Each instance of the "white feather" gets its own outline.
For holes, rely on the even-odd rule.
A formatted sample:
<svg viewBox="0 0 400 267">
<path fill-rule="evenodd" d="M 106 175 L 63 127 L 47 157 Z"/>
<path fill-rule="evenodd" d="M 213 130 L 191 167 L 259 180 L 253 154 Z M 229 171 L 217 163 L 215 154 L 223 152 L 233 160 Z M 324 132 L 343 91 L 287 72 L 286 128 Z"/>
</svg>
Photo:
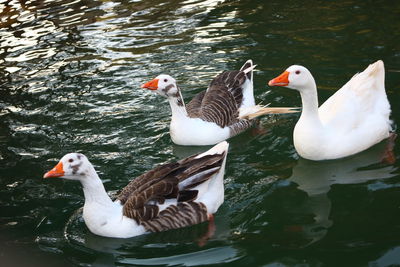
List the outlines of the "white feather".
<svg viewBox="0 0 400 267">
<path fill-rule="evenodd" d="M 302 66 L 293 66 L 288 68 L 289 74 L 289 87 L 299 90 L 302 96 L 303 108 L 303 112 L 294 130 L 294 142 L 297 152 L 304 158 L 315 160 L 321 160 L 341 158 L 355 154 L 364 150 L 378 143 L 389 136 L 391 128 L 389 117 L 390 113 L 390 106 L 386 94 L 384 86 L 384 66 L 382 61 L 377 61 L 361 73 L 357 74 L 332 96 L 318 109 L 313 106 L 318 105 L 317 100 L 315 82 L 308 70 L 303 75 L 309 74 L 307 82 L 302 82 L 311 88 L 300 87 L 301 81 L 296 81 L 296 77 L 291 72 Z"/>
</svg>

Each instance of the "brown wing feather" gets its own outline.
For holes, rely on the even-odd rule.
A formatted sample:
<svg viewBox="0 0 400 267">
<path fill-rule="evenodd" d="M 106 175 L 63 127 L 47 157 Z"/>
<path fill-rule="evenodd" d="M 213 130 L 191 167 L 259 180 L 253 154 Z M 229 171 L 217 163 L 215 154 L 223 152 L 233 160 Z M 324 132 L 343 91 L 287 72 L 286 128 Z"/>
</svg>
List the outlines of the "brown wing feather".
<svg viewBox="0 0 400 267">
<path fill-rule="evenodd" d="M 178 203 L 179 202 L 187 202 L 192 201 L 196 199 L 198 194 L 198 190 L 181 190 L 179 193 Z"/>
<path fill-rule="evenodd" d="M 230 130 L 230 137 L 234 136 L 240 133 L 250 127 L 253 123 L 253 121 L 249 120 L 241 119 L 239 119 L 237 120 L 229 126 Z"/>
<path fill-rule="evenodd" d="M 150 186 L 148 186 L 143 190 L 141 190 L 135 194 L 131 195 L 126 202 L 123 207 L 123 214 L 128 217 L 137 219 L 138 220 L 148 220 L 152 219 L 158 215 L 158 209 L 157 205 L 148 204 L 149 200 L 153 200 L 163 197 L 170 196 L 172 192 L 176 192 L 174 197 L 178 197 L 178 179 L 174 177 L 169 177 L 168 179 L 164 179 Z"/>
<path fill-rule="evenodd" d="M 224 153 L 222 154 L 207 155 L 199 158 L 195 155 L 174 163 L 169 163 L 158 167 L 136 178 L 126 186 L 117 198 L 123 205 L 123 215 L 136 220 L 138 223 L 147 227 L 154 225 L 155 229 L 174 229 L 175 226 L 184 227 L 176 223 L 176 219 L 169 217 L 175 213 L 171 212 L 176 208 L 177 216 L 187 216 L 187 222 L 184 226 L 202 222 L 204 215 L 195 215 L 190 213 L 196 212 L 207 213 L 204 204 L 193 202 L 197 196 L 197 190 L 191 190 L 191 189 L 212 177 L 220 168 L 224 158 Z M 177 206 L 170 206 L 166 209 L 160 212 L 156 203 L 163 203 L 166 198 L 176 198 L 179 202 Z M 181 186 L 181 191 L 179 191 L 179 183 L 185 181 L 185 186 Z M 188 211 L 190 214 L 180 214 Z M 189 206 L 182 204 L 187 203 Z"/>
<path fill-rule="evenodd" d="M 246 74 L 242 71 L 230 71 L 222 73 L 212 80 L 207 91 L 205 91 L 199 94 L 194 98 L 192 100 L 187 107 L 187 110 L 189 117 L 202 119 L 209 122 L 214 122 L 222 128 L 236 123 L 239 112 L 238 111 L 243 99 L 243 85 L 247 79 Z"/>
<path fill-rule="evenodd" d="M 184 169 L 181 173 L 177 174 L 176 175 L 180 182 L 184 181 L 184 180 L 197 174 L 201 173 L 206 170 L 221 166 L 224 156 L 224 154 L 215 154 L 213 155 L 207 155 L 200 158 L 195 159 L 195 156 L 190 157 L 185 159 L 178 162 L 182 165 L 182 169 Z M 195 161 L 195 164 L 192 164 L 193 161 Z"/>
<path fill-rule="evenodd" d="M 193 98 L 186 106 L 187 113 L 191 115 L 188 116 L 193 117 L 198 117 L 200 116 L 201 106 L 202 101 L 206 92 L 207 91 L 202 91 Z"/>
<path fill-rule="evenodd" d="M 235 121 L 238 115 L 238 106 L 234 97 L 225 87 L 221 87 L 213 86 L 206 94 L 203 99 L 199 116 L 202 119 L 209 122 L 213 122 L 223 128 L 229 125 L 234 121 Z"/>
<path fill-rule="evenodd" d="M 148 186 L 158 181 L 160 177 L 164 177 L 169 173 L 177 168 L 180 165 L 176 162 L 172 162 L 174 163 L 170 163 L 159 166 L 145 173 L 131 181 L 121 192 L 118 196 L 117 199 L 122 203 L 120 204 L 124 204 L 132 193 L 145 184 Z"/>
<path fill-rule="evenodd" d="M 242 87 L 246 80 L 246 74 L 242 71 L 228 71 L 222 73 L 215 78 L 214 78 L 210 84 L 210 89 L 215 86 L 216 87 L 224 87 L 232 94 L 235 99 L 236 103 L 238 107 L 241 105 L 243 97 L 242 93 L 243 89 Z"/>
<path fill-rule="evenodd" d="M 141 223 L 147 231 L 154 232 L 158 232 L 167 230 L 180 228 L 200 223 L 208 220 L 207 208 L 204 204 L 196 202 L 182 202 L 175 206 L 171 206 L 160 212 L 156 219 L 145 221 Z"/>
</svg>

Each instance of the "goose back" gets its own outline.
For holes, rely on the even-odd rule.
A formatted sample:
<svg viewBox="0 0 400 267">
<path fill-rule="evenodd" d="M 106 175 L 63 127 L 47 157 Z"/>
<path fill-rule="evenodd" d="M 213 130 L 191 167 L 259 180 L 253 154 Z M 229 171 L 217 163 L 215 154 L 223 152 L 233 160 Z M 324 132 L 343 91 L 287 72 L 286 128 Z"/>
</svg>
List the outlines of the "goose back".
<svg viewBox="0 0 400 267">
<path fill-rule="evenodd" d="M 207 207 L 202 203 L 195 201 L 200 193 L 195 187 L 206 182 L 215 174 L 220 170 L 226 153 L 207 155 L 197 158 L 198 154 L 174 163 L 168 163 L 160 166 L 138 177 L 129 183 L 121 192 L 117 198 L 123 206 L 123 215 L 133 219 L 139 224 L 144 226 L 147 231 L 155 232 L 178 228 L 195 224 L 208 220 Z M 160 206 L 166 203 L 169 204 L 160 209 Z"/>
<path fill-rule="evenodd" d="M 239 109 L 242 103 L 243 97 L 243 86 L 247 79 L 251 71 L 247 74 L 241 70 L 237 71 L 228 71 L 220 74 L 212 80 L 207 90 L 200 93 L 191 100 L 186 107 L 188 116 L 192 118 L 199 118 L 208 122 L 213 122 L 222 128 L 229 126 L 238 122 Z M 244 66 L 247 66 L 247 62 Z"/>
</svg>

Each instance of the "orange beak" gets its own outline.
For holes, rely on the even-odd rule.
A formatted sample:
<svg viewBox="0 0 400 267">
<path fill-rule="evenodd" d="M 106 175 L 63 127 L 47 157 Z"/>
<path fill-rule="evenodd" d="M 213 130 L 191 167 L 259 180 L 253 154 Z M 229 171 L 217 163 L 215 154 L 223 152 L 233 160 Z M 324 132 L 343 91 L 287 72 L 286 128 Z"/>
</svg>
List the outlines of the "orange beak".
<svg viewBox="0 0 400 267">
<path fill-rule="evenodd" d="M 59 162 L 53 169 L 44 174 L 43 178 L 60 177 L 64 176 L 65 173 L 63 169 L 63 165 L 62 162 Z"/>
<path fill-rule="evenodd" d="M 142 85 L 141 88 L 145 88 L 151 90 L 157 90 L 158 88 L 158 83 L 159 79 L 154 79 Z"/>
<path fill-rule="evenodd" d="M 289 73 L 288 71 L 284 71 L 282 74 L 275 78 L 269 81 L 268 84 L 270 86 L 288 86 L 289 84 L 288 76 L 289 78 Z"/>
</svg>

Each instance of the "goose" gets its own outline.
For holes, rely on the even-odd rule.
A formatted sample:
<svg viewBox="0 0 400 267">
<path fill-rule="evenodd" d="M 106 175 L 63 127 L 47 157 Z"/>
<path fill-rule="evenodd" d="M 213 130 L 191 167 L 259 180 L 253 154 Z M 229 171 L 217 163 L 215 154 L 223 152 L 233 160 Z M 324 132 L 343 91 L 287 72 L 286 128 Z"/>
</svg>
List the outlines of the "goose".
<svg viewBox="0 0 400 267">
<path fill-rule="evenodd" d="M 252 60 L 248 60 L 239 71 L 227 71 L 220 74 L 212 80 L 207 90 L 198 94 L 185 106 L 180 89 L 177 85 L 176 80 L 169 75 L 162 74 L 153 79 L 140 87 L 155 91 L 159 94 L 167 98 L 170 104 L 172 115 L 170 126 L 170 135 L 172 140 L 175 144 L 188 146 L 193 145 L 212 145 L 218 143 L 242 132 L 251 126 L 254 118 L 264 114 L 273 113 L 286 113 L 295 112 L 295 109 L 287 108 L 269 108 L 260 106 L 255 104 L 253 92 L 253 69 L 257 66 L 253 64 Z"/>
<path fill-rule="evenodd" d="M 302 113 L 294 129 L 293 137 L 295 149 L 301 157 L 312 160 L 328 160 L 346 157 L 363 151 L 389 137 L 391 130 L 391 122 L 389 118 L 391 110 L 385 90 L 384 83 L 385 70 L 383 61 L 379 60 L 369 66 L 362 72 L 355 75 L 340 89 L 336 92 L 318 108 L 317 90 L 315 81 L 309 70 L 303 66 L 293 65 L 279 76 L 269 81 L 269 86 L 282 86 L 299 91 L 302 99 Z"/>
<path fill-rule="evenodd" d="M 225 141 L 216 145 L 204 153 L 194 155 L 178 161 L 161 165 L 145 173 L 133 180 L 120 192 L 115 201 L 111 200 L 94 168 L 85 155 L 78 153 L 70 153 L 63 156 L 56 166 L 51 170 L 44 174 L 44 178 L 51 178 L 58 177 L 70 180 L 79 180 L 83 187 L 85 201 L 83 209 L 83 218 L 88 229 L 93 233 L 100 236 L 118 238 L 127 238 L 148 233 L 175 229 L 213 220 L 213 215 L 224 201 L 224 190 L 223 179 L 228 148 L 229 144 Z"/>
</svg>

